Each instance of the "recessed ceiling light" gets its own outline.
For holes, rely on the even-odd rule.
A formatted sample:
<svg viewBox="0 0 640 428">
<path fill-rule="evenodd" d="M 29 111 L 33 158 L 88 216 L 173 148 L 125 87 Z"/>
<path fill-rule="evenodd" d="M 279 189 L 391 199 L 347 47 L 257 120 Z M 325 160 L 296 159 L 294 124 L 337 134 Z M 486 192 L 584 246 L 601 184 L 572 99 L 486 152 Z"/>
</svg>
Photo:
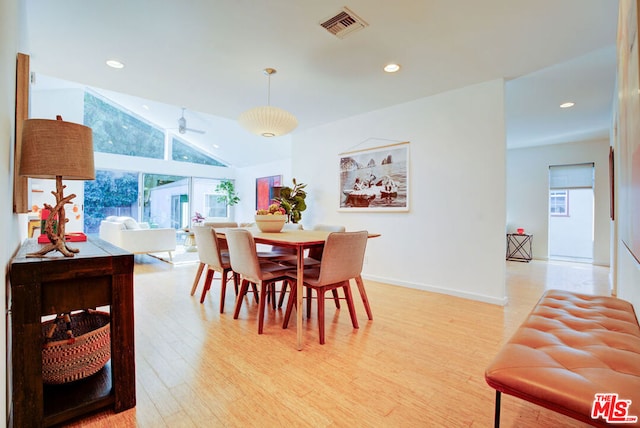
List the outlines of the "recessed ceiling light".
<svg viewBox="0 0 640 428">
<path fill-rule="evenodd" d="M 400 70 L 400 65 L 395 63 L 391 63 L 386 65 L 385 64 L 384 70 L 385 72 L 390 73 L 394 73 Z"/>
<path fill-rule="evenodd" d="M 218 149 L 219 147 L 219 145 L 215 144 L 213 144 L 213 148 L 214 148 Z"/>
<path fill-rule="evenodd" d="M 145 110 L 149 110 L 150 109 L 148 105 L 144 104 L 142 106 Z"/>
<path fill-rule="evenodd" d="M 569 108 L 574 106 L 576 104 L 573 102 L 565 102 L 560 105 L 560 108 Z"/>
<path fill-rule="evenodd" d="M 109 66 L 113 68 L 120 69 L 124 68 L 124 64 L 121 62 L 120 61 L 111 59 L 112 60 L 107 60 L 106 63 Z"/>
</svg>

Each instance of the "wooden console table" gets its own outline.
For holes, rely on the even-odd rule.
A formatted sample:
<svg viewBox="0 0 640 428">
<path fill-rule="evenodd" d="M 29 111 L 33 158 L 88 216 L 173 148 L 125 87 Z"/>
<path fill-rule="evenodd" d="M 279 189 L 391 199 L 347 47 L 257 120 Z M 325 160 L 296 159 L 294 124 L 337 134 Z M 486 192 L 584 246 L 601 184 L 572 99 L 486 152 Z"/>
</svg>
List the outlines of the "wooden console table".
<svg viewBox="0 0 640 428">
<path fill-rule="evenodd" d="M 8 339 L 9 371 L 12 401 L 9 416 L 9 427 L 35 427 L 56 425 L 108 406 L 118 412 L 134 407 L 136 402 L 135 383 L 133 276 L 134 259 L 132 254 L 99 239 L 90 239 L 86 242 L 74 242 L 70 244 L 81 252 L 71 259 L 53 252 L 42 258 L 26 258 L 26 254 L 36 251 L 42 246 L 33 239 L 26 240 L 10 263 L 10 285 L 7 295 L 10 334 Z M 111 360 L 100 372 L 82 380 L 61 385 L 44 385 L 42 381 L 42 316 L 109 305 L 111 316 Z"/>
</svg>

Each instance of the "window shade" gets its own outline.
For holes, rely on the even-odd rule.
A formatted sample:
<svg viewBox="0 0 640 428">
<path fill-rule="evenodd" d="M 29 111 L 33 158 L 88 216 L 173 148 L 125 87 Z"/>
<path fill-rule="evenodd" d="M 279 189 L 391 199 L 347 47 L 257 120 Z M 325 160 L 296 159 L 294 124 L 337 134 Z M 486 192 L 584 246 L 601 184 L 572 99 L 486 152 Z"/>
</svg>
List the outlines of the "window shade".
<svg viewBox="0 0 640 428">
<path fill-rule="evenodd" d="M 594 181 L 594 163 L 586 163 L 582 164 L 549 166 L 549 189 L 567 189 L 592 188 Z"/>
</svg>

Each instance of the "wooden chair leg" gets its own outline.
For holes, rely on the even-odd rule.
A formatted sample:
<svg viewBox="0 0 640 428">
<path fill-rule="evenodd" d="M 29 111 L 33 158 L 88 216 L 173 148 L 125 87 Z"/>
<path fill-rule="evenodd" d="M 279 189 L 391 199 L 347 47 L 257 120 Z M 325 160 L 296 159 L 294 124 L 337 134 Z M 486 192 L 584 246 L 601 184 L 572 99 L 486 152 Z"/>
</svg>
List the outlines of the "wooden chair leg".
<svg viewBox="0 0 640 428">
<path fill-rule="evenodd" d="M 288 281 L 283 281 L 278 302 L 278 308 L 281 308 L 284 301 L 284 299 L 289 283 Z"/>
<path fill-rule="evenodd" d="M 269 298 L 271 302 L 272 309 L 275 311 L 276 307 L 276 290 L 275 283 L 272 283 L 269 288 L 270 292 L 269 294 Z"/>
<path fill-rule="evenodd" d="M 241 284 L 239 292 L 237 296 L 234 312 L 234 314 L 233 318 L 237 320 L 242 304 L 242 302 L 246 293 L 248 289 L 249 283 L 247 280 L 242 280 L 242 284 Z"/>
<path fill-rule="evenodd" d="M 204 302 L 206 295 L 210 288 L 212 283 L 215 271 L 212 269 L 208 269 L 207 272 L 205 282 L 200 301 L 201 305 Z"/>
<path fill-rule="evenodd" d="M 200 262 L 195 276 L 190 295 L 193 296 L 195 293 L 198 284 L 205 266 L 205 264 Z"/>
<path fill-rule="evenodd" d="M 222 274 L 221 285 L 220 306 L 220 313 L 224 313 L 224 309 L 226 294 L 227 281 L 229 280 L 228 275 L 229 272 L 234 273 L 228 269 L 225 269 Z"/>
<path fill-rule="evenodd" d="M 369 320 L 373 320 L 372 312 L 370 306 L 369 302 L 364 285 L 364 283 L 361 276 L 360 275 L 355 278 L 364 306 Z"/>
<path fill-rule="evenodd" d="M 259 302 L 258 319 L 258 334 L 263 334 L 264 318 L 265 308 L 269 292 L 269 284 L 263 282 L 260 286 L 260 297 Z"/>
<path fill-rule="evenodd" d="M 297 300 L 297 288 L 292 284 L 290 288 L 291 290 L 289 294 L 289 299 L 287 303 L 283 323 L 283 329 L 287 329 L 293 307 L 297 305 L 296 298 Z"/>
<path fill-rule="evenodd" d="M 307 299 L 306 303 L 307 319 L 310 319 L 311 315 L 311 311 L 312 295 L 312 290 L 311 288 L 307 288 Z"/>
<path fill-rule="evenodd" d="M 324 321 L 325 315 L 325 289 L 320 287 L 317 291 L 317 298 L 318 316 L 317 314 L 319 329 L 319 343 L 324 345 L 325 341 L 325 325 Z"/>
<path fill-rule="evenodd" d="M 332 293 L 336 308 L 339 309 L 340 309 L 340 305 L 338 291 L 337 289 L 333 289 L 332 292 Z"/>
<path fill-rule="evenodd" d="M 355 308 L 351 291 L 349 281 L 345 281 L 343 288 L 345 293 L 345 297 L 348 307 L 349 312 L 352 322 L 353 328 L 359 328 Z"/>
<path fill-rule="evenodd" d="M 256 303 L 259 303 L 260 299 L 259 297 L 259 293 L 257 287 L 255 283 L 251 283 L 252 287 L 254 295 L 254 296 Z"/>
<path fill-rule="evenodd" d="M 240 275 L 235 272 L 233 272 L 234 285 L 235 295 L 237 296 L 239 291 Z"/>
</svg>

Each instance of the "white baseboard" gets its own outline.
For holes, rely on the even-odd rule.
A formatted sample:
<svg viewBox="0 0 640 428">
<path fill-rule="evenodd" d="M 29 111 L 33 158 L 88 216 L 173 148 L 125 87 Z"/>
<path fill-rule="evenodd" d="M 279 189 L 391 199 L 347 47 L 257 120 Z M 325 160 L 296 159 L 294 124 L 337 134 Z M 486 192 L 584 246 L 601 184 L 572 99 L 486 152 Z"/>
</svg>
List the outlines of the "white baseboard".
<svg viewBox="0 0 640 428">
<path fill-rule="evenodd" d="M 466 299 L 488 303 L 503 306 L 507 305 L 508 301 L 508 297 L 499 298 L 463 291 L 417 283 L 404 281 L 400 281 L 389 278 L 385 278 L 377 276 L 363 274 L 362 277 L 369 280 L 397 286 L 415 289 L 458 297 Z"/>
</svg>

